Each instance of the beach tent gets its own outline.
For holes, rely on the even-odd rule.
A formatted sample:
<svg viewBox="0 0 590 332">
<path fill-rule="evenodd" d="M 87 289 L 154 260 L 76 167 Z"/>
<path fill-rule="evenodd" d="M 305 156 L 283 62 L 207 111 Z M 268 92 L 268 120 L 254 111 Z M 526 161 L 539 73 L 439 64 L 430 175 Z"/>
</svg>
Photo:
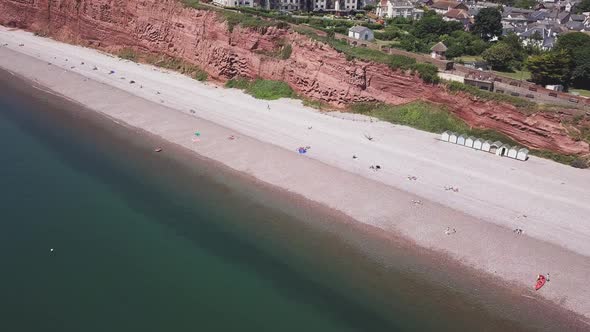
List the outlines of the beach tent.
<svg viewBox="0 0 590 332">
<path fill-rule="evenodd" d="M 496 151 L 496 155 L 501 156 L 507 156 L 509 149 L 510 151 L 511 146 L 507 144 L 502 144 Z"/>
<path fill-rule="evenodd" d="M 465 135 L 462 135 L 458 136 L 457 140 L 457 144 L 460 145 L 465 145 L 466 137 Z"/>
<path fill-rule="evenodd" d="M 455 143 L 455 144 L 457 143 L 458 135 L 458 134 L 453 132 L 449 137 L 449 142 L 451 143 Z"/>
<path fill-rule="evenodd" d="M 510 158 L 514 158 L 516 160 L 519 149 L 518 147 L 514 146 L 508 150 L 508 154 L 506 155 Z"/>
<path fill-rule="evenodd" d="M 474 144 L 474 142 L 476 138 L 472 136 L 468 137 L 465 141 L 465 146 L 472 148 Z"/>
<path fill-rule="evenodd" d="M 486 140 L 486 141 L 482 143 L 482 147 L 481 150 L 488 152 L 490 152 L 491 146 L 493 144 L 490 140 Z"/>
<path fill-rule="evenodd" d="M 521 148 L 518 152 L 517 157 L 518 160 L 524 161 L 528 159 L 528 156 L 529 150 L 525 148 Z"/>
<path fill-rule="evenodd" d="M 473 148 L 478 150 L 482 150 L 482 146 L 484 142 L 484 140 L 477 138 L 479 139 L 476 139 L 473 143 Z"/>
<path fill-rule="evenodd" d="M 448 142 L 450 138 L 451 133 L 450 131 L 446 131 L 441 134 L 441 140 L 444 141 Z"/>
</svg>

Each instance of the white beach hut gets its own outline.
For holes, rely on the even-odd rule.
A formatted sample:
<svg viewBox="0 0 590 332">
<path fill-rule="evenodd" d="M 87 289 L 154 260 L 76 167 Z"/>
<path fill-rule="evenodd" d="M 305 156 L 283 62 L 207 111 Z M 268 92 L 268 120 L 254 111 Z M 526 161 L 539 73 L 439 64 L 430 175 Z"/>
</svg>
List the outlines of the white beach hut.
<svg viewBox="0 0 590 332">
<path fill-rule="evenodd" d="M 528 156 L 529 150 L 525 148 L 520 148 L 522 149 L 518 150 L 517 159 L 522 161 L 526 161 L 528 158 Z"/>
<path fill-rule="evenodd" d="M 460 145 L 465 145 L 465 142 L 467 137 L 465 135 L 461 135 L 459 136 L 458 136 L 457 140 L 457 144 Z"/>
<path fill-rule="evenodd" d="M 472 136 L 468 137 L 465 141 L 465 146 L 472 148 L 476 139 L 475 137 Z"/>
<path fill-rule="evenodd" d="M 496 155 L 501 156 L 507 156 L 508 153 L 511 147 L 511 146 L 507 144 L 502 144 L 496 151 Z"/>
<path fill-rule="evenodd" d="M 484 140 L 477 138 L 479 139 L 476 139 L 473 143 L 473 148 L 478 150 L 482 150 L 482 146 L 484 142 Z"/>
<path fill-rule="evenodd" d="M 508 150 L 508 154 L 506 155 L 510 158 L 514 158 L 516 160 L 519 149 L 518 147 L 514 146 Z"/>
<path fill-rule="evenodd" d="M 458 137 L 457 133 L 454 133 L 453 131 L 449 137 L 449 142 L 454 143 L 456 144 L 457 142 Z"/>
<path fill-rule="evenodd" d="M 487 140 L 482 143 L 482 147 L 481 150 L 488 152 L 490 152 L 491 146 L 493 144 L 492 141 L 488 140 Z"/>
<path fill-rule="evenodd" d="M 441 140 L 444 141 L 448 142 L 450 137 L 451 133 L 450 131 L 446 131 L 441 134 Z"/>
<path fill-rule="evenodd" d="M 503 143 L 499 141 L 494 141 L 496 142 L 491 143 L 490 148 L 488 151 L 491 153 L 496 153 L 499 148 L 503 145 Z"/>
</svg>

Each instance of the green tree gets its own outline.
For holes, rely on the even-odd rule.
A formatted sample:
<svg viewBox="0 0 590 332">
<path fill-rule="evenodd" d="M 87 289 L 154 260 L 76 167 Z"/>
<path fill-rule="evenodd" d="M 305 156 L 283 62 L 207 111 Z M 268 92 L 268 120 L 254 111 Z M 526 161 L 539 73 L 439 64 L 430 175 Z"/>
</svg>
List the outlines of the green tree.
<svg viewBox="0 0 590 332">
<path fill-rule="evenodd" d="M 590 89 L 590 46 L 586 46 L 575 49 L 572 54 L 574 68 L 572 74 L 573 86 L 581 88 Z"/>
<path fill-rule="evenodd" d="M 516 0 L 513 6 L 519 8 L 528 9 L 532 9 L 537 3 L 537 1 L 535 0 Z"/>
<path fill-rule="evenodd" d="M 446 54 L 447 58 L 452 58 L 464 55 L 480 55 L 489 45 L 478 37 L 472 34 L 468 33 L 464 31 L 453 31 L 450 35 L 446 35 L 441 37 L 441 41 L 448 47 Z"/>
<path fill-rule="evenodd" d="M 501 36 L 502 32 L 502 26 L 501 21 L 502 17 L 500 11 L 495 8 L 487 7 L 482 9 L 481 9 L 475 17 L 475 23 L 473 27 L 473 33 L 481 37 L 482 39 L 487 41 L 497 36 Z"/>
<path fill-rule="evenodd" d="M 557 39 L 556 49 L 561 50 L 572 51 L 580 47 L 590 46 L 590 35 L 580 32 L 571 32 L 573 33 L 568 33 L 561 36 Z"/>
<path fill-rule="evenodd" d="M 494 45 L 483 52 L 482 55 L 483 59 L 495 70 L 506 71 L 511 69 L 513 65 L 515 58 L 514 53 L 510 45 L 503 42 L 499 42 Z"/>
<path fill-rule="evenodd" d="M 454 21 L 444 21 L 441 16 L 437 15 L 435 16 L 431 16 L 425 17 L 418 21 L 415 25 L 413 33 L 416 37 L 423 40 L 427 42 L 434 42 L 438 41 L 439 36 L 448 35 L 455 31 L 463 30 L 463 26 L 460 22 Z"/>
<path fill-rule="evenodd" d="M 526 66 L 529 71 L 531 71 L 532 81 L 540 85 L 555 84 L 560 84 L 565 86 L 569 86 L 572 76 L 572 70 L 573 64 L 570 53 L 563 50 L 550 52 L 536 56 L 532 56 L 527 59 Z"/>
<path fill-rule="evenodd" d="M 584 12 L 589 12 L 590 10 L 590 0 L 582 0 L 580 3 L 576 4 L 574 9 L 576 14 L 580 14 Z"/>
<path fill-rule="evenodd" d="M 566 33 L 558 39 L 556 46 L 556 50 L 566 52 L 571 56 L 572 62 L 572 82 L 573 86 L 586 88 L 590 87 L 590 36 L 580 32 Z"/>
</svg>

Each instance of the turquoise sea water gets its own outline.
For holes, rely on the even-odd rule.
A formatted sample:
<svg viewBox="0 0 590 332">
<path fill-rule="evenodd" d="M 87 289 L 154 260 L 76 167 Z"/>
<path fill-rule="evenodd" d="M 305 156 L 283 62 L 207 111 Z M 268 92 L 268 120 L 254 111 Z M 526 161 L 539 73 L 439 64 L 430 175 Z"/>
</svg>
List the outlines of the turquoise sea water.
<svg viewBox="0 0 590 332">
<path fill-rule="evenodd" d="M 412 255 L 408 244 L 387 247 L 364 236 L 358 227 L 344 224 L 326 210 L 314 209 L 288 195 L 278 195 L 205 161 L 181 152 L 170 155 L 174 148 L 166 145 L 163 154 L 152 153 L 152 146 L 163 144 L 154 138 L 112 126 L 108 122 L 70 112 L 73 106 L 27 88 L 0 80 L 0 322 L 3 331 L 435 331 L 529 331 L 535 314 L 527 311 L 513 315 L 514 307 L 494 303 L 489 297 L 474 295 L 476 288 L 455 289 L 452 276 Z M 541 323 L 542 329 L 554 330 L 567 325 L 552 317 L 552 323 Z M 432 281 L 432 274 L 441 274 L 438 283 Z M 525 318 L 518 324 L 515 317 Z"/>
</svg>

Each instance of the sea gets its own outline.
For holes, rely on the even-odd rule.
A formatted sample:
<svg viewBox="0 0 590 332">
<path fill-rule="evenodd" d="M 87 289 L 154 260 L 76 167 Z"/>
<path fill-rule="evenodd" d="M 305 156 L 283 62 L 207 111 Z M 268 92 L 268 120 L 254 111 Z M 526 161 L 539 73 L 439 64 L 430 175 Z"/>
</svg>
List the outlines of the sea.
<svg viewBox="0 0 590 332">
<path fill-rule="evenodd" d="M 271 187 L 135 129 L 104 117 L 0 70 L 0 325 L 2 331 L 60 332 L 125 331 L 439 331 L 568 331 L 576 328 L 573 317 L 537 299 L 526 298 L 513 289 L 501 287 L 485 276 L 456 266 L 452 261 L 401 239 L 380 237 L 378 232 L 301 197 Z M 164 149 L 159 154 L 153 150 L 157 145 Z"/>
</svg>

